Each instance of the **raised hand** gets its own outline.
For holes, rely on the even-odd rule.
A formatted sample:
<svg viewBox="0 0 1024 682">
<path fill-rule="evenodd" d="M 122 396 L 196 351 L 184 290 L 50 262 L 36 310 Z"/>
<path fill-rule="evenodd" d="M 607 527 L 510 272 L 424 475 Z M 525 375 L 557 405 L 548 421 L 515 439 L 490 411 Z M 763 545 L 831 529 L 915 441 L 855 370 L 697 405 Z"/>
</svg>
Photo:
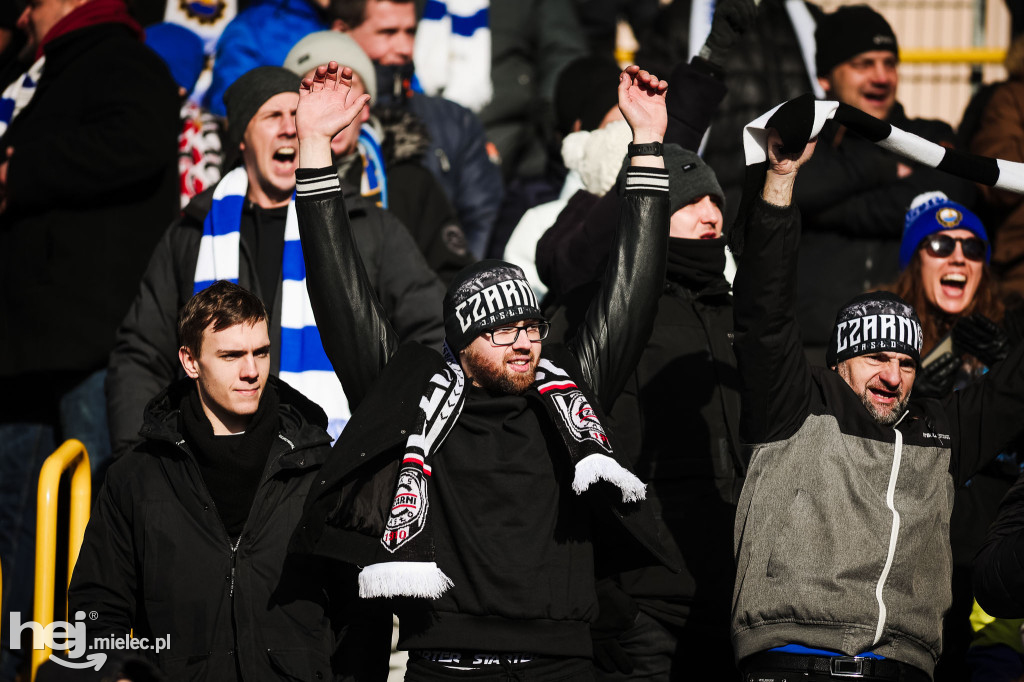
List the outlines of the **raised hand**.
<svg viewBox="0 0 1024 682">
<path fill-rule="evenodd" d="M 296 129 L 299 142 L 299 161 L 303 168 L 319 168 L 331 165 L 330 143 L 335 135 L 353 123 L 370 100 L 369 94 L 356 96 L 352 89 L 353 71 L 348 67 L 340 67 L 336 61 L 317 68 L 312 77 L 303 79 L 299 91 L 299 101 L 296 112 Z"/>
<path fill-rule="evenodd" d="M 633 132 L 634 143 L 659 142 L 663 140 L 667 124 L 667 114 L 664 95 L 669 84 L 635 65 L 630 65 L 621 73 L 618 88 L 618 100 L 619 108 Z"/>
<path fill-rule="evenodd" d="M 767 149 L 770 171 L 779 175 L 786 175 L 795 174 L 804 163 L 811 158 L 817 143 L 817 137 L 807 143 L 801 152 L 788 154 L 783 152 L 783 144 L 779 133 L 773 129 L 769 129 L 767 139 Z"/>
</svg>

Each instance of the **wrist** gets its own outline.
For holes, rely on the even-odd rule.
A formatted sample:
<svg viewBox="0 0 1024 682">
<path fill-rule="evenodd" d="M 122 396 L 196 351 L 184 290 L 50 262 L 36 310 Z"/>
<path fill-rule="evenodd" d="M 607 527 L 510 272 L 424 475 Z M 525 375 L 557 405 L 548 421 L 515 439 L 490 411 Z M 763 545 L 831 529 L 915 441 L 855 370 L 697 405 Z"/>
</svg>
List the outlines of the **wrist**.
<svg viewBox="0 0 1024 682">
<path fill-rule="evenodd" d="M 333 161 L 330 144 L 331 138 L 312 137 L 314 138 L 305 137 L 299 139 L 299 165 L 303 168 L 320 168 L 333 165 Z"/>
<path fill-rule="evenodd" d="M 765 182 L 761 194 L 762 199 L 767 203 L 777 207 L 788 207 L 792 202 L 792 196 L 795 183 L 796 173 L 782 174 L 769 170 L 766 174 Z"/>
</svg>

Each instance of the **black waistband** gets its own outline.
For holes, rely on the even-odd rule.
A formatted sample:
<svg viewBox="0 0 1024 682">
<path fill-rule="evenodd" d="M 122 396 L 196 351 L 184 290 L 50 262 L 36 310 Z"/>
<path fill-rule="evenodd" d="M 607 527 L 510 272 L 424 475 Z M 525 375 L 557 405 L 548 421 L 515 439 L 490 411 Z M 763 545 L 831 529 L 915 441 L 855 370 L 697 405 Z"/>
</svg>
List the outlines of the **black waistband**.
<svg viewBox="0 0 1024 682">
<path fill-rule="evenodd" d="M 743 660 L 741 665 L 744 672 L 779 670 L 815 674 L 829 677 L 837 682 L 855 682 L 860 679 L 892 680 L 902 682 L 931 682 L 930 676 L 922 670 L 908 664 L 891 659 L 880 659 L 844 656 L 827 656 L 796 654 L 768 651 L 753 655 Z"/>
</svg>

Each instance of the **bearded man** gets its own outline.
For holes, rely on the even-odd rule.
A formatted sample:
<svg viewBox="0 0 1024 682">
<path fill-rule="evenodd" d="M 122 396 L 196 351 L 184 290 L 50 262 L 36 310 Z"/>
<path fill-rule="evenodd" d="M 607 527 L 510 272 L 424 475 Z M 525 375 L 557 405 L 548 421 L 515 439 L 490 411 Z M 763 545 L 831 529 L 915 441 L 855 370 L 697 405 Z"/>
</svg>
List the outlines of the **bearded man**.
<svg viewBox="0 0 1024 682">
<path fill-rule="evenodd" d="M 623 464 L 602 424 L 604 414 L 635 366 L 651 330 L 664 277 L 669 226 L 668 178 L 660 152 L 666 124 L 665 82 L 633 65 L 619 76 L 619 105 L 635 136 L 619 228 L 605 279 L 578 334 L 564 345 L 542 345 L 549 327 L 520 268 L 501 261 L 482 261 L 461 272 L 450 285 L 443 304 L 446 336 L 444 355 L 413 343 L 400 346 L 363 274 L 330 158 L 329 140 L 357 117 L 367 98 L 350 93 L 350 71 L 332 63 L 304 81 L 297 113 L 300 163 L 296 204 L 302 238 L 314 246 L 304 251 L 314 313 L 325 322 L 321 339 L 355 411 L 308 505 L 291 550 L 360 565 L 360 596 L 393 598 L 400 623 L 399 648 L 411 650 L 406 680 L 450 679 L 498 680 L 513 676 L 539 680 L 593 680 L 590 624 L 596 616 L 595 572 L 602 549 L 621 561 L 649 561 L 662 555 L 651 518 L 642 517 L 644 486 Z"/>
</svg>

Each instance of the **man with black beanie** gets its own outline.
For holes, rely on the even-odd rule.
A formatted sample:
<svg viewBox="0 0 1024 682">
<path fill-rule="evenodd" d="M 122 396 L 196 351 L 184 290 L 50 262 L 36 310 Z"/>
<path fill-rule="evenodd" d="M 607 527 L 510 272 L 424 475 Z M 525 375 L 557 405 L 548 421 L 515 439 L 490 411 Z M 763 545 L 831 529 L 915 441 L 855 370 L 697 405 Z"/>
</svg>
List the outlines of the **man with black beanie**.
<svg viewBox="0 0 1024 682">
<path fill-rule="evenodd" d="M 909 163 L 830 120 L 820 132 L 818 150 L 810 162 L 795 195 L 805 220 L 799 263 L 800 284 L 797 293 L 797 315 L 809 358 L 818 363 L 828 341 L 834 312 L 844 301 L 857 294 L 892 283 L 899 273 L 898 255 L 904 215 L 914 197 L 925 191 L 941 190 L 953 200 L 970 207 L 975 193 L 970 183 L 929 167 Z M 938 120 L 909 119 L 897 99 L 899 49 L 896 36 L 883 16 L 866 5 L 843 6 L 819 19 L 815 34 L 817 79 L 829 98 L 848 104 L 904 130 L 951 148 L 956 138 L 950 125 Z"/>
<path fill-rule="evenodd" d="M 735 351 L 744 385 L 739 436 L 752 450 L 735 526 L 737 572 L 732 615 L 733 643 L 747 680 L 773 680 L 796 676 L 811 682 L 849 677 L 875 680 L 930 681 L 941 650 L 942 616 L 951 603 L 951 556 L 948 530 L 954 491 L 1019 435 L 1024 419 L 1024 347 L 1018 347 L 981 381 L 943 399 L 909 400 L 920 361 L 921 327 L 913 308 L 891 292 L 859 294 L 841 307 L 832 326 L 824 367 L 810 366 L 803 351 L 793 307 L 801 220 L 792 200 L 797 171 L 809 160 L 816 144 L 803 139 L 784 148 L 778 132 L 767 130 L 767 171 L 760 195 L 744 203 L 734 244 L 742 246 L 735 283 Z M 810 283 L 819 288 L 832 283 L 827 279 Z"/>
<path fill-rule="evenodd" d="M 307 314 L 308 302 L 293 197 L 298 156 L 294 114 L 298 99 L 299 77 L 282 67 L 258 67 L 241 76 L 225 93 L 228 121 L 224 149 L 227 157 L 241 155 L 242 164 L 227 173 L 217 185 L 194 198 L 165 233 L 151 259 L 134 302 L 117 333 L 106 386 L 111 435 L 115 456 L 128 448 L 137 437 L 145 404 L 178 374 L 174 325 L 177 311 L 195 293 L 219 278 L 245 285 L 262 299 L 270 312 L 270 338 L 280 342 L 271 369 L 328 412 L 330 434 L 338 436 L 349 414 L 346 398 L 322 352 L 317 329 L 318 320 Z M 429 344 L 439 345 L 443 335 L 441 319 L 436 312 L 445 291 L 407 230 L 396 218 L 363 197 L 355 196 L 347 205 L 368 275 L 391 321 L 405 336 Z"/>
<path fill-rule="evenodd" d="M 399 648 L 411 650 L 406 680 L 480 679 L 592 680 L 590 624 L 596 616 L 595 563 L 602 559 L 645 563 L 663 556 L 653 527 L 644 516 L 644 486 L 623 463 L 613 435 L 604 428 L 604 414 L 632 370 L 650 330 L 664 273 L 668 220 L 667 178 L 660 152 L 665 128 L 664 81 L 632 65 L 619 76 L 619 105 L 634 134 L 619 232 L 604 282 L 579 332 L 564 345 L 542 344 L 549 327 L 520 268 L 502 261 L 486 260 L 465 269 L 451 284 L 444 301 L 446 341 L 443 355 L 413 343 L 399 346 L 362 274 L 329 153 L 329 139 L 357 116 L 366 98 L 349 96 L 348 73 L 333 63 L 305 81 L 297 115 L 303 168 L 298 174 L 297 203 L 302 237 L 315 247 L 305 252 L 314 309 L 325 322 L 323 342 L 356 411 L 307 506 L 292 552 L 318 555 L 360 566 L 360 595 L 392 598 L 400 623 Z"/>
</svg>

